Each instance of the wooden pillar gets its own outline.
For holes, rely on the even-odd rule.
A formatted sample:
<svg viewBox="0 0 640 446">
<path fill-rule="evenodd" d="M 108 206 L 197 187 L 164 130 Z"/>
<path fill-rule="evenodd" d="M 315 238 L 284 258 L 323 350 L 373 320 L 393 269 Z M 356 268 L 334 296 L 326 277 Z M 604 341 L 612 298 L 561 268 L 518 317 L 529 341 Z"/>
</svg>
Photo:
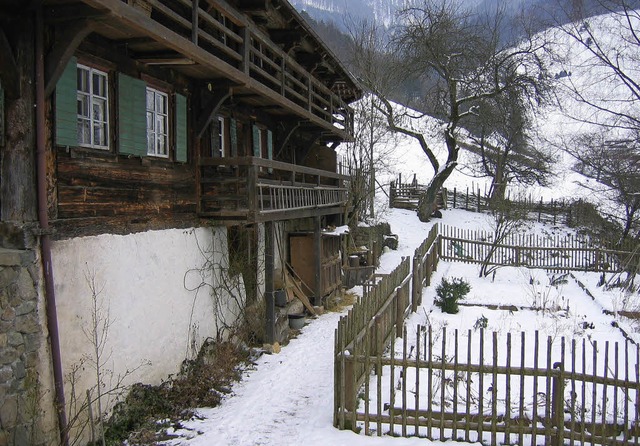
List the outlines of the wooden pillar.
<svg viewBox="0 0 640 446">
<path fill-rule="evenodd" d="M 318 216 L 314 218 L 314 239 L 313 243 L 314 249 L 314 272 L 315 284 L 313 292 L 314 294 L 314 305 L 318 306 L 322 304 L 322 292 L 323 288 L 322 283 L 322 259 L 321 218 L 322 217 Z"/>
<path fill-rule="evenodd" d="M 265 269 L 265 293 L 266 315 L 266 320 L 265 341 L 271 345 L 276 341 L 275 336 L 275 325 L 276 319 L 275 314 L 274 291 L 274 226 L 273 222 L 265 222 L 265 257 L 264 261 Z"/>
<path fill-rule="evenodd" d="M 35 68 L 35 30 L 31 14 L 18 15 L 2 23 L 5 36 L 11 36 L 12 40 L 3 40 L 7 45 L 0 45 L 0 60 L 4 62 L 0 74 L 4 91 L 5 133 L 4 144 L 0 149 L 0 207 L 1 220 L 19 223 L 37 220 L 35 165 L 36 142 L 34 105 L 35 101 L 33 75 Z"/>
</svg>

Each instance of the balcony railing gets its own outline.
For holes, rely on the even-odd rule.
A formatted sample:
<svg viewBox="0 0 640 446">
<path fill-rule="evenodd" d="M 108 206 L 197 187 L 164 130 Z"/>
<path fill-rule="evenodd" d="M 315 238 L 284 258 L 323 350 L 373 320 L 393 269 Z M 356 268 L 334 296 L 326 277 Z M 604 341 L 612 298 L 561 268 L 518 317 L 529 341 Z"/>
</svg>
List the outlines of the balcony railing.
<svg viewBox="0 0 640 446">
<path fill-rule="evenodd" d="M 325 127 L 343 135 L 353 135 L 353 111 L 340 97 L 286 53 L 242 14 L 225 2 L 212 3 L 199 0 L 128 0 L 121 0 L 127 4 L 144 3 L 151 18 L 221 61 L 225 63 L 224 74 L 242 85 L 255 81 L 261 86 L 268 89 L 266 95 L 280 100 L 284 99 L 300 112 L 305 112 L 324 123 Z M 211 65 L 212 70 L 220 69 L 219 62 L 212 58 Z M 199 5 L 207 6 L 206 10 Z"/>
<path fill-rule="evenodd" d="M 236 158 L 205 158 L 200 160 L 199 175 L 199 212 L 201 216 L 235 220 L 260 221 L 289 219 L 340 212 L 345 208 L 347 201 L 347 182 L 349 177 L 338 173 L 254 157 L 240 157 Z"/>
</svg>

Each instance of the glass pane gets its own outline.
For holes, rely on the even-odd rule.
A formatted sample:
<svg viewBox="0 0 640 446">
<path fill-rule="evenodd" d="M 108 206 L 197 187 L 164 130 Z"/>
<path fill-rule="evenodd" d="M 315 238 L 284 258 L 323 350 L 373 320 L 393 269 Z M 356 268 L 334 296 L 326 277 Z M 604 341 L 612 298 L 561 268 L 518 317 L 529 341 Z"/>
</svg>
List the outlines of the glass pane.
<svg viewBox="0 0 640 446">
<path fill-rule="evenodd" d="M 166 155 L 166 146 L 165 142 L 166 140 L 164 136 L 158 136 L 157 143 L 158 143 L 158 147 L 157 154 L 162 155 Z"/>
<path fill-rule="evenodd" d="M 147 112 L 147 129 L 151 131 L 153 131 L 155 128 L 155 123 L 154 114 L 151 112 Z"/>
<path fill-rule="evenodd" d="M 92 80 L 92 90 L 93 94 L 98 96 L 105 97 L 105 95 L 104 76 L 98 73 L 93 73 Z"/>
<path fill-rule="evenodd" d="M 90 144 L 90 122 L 86 120 L 80 119 L 78 121 L 77 137 L 80 144 Z"/>
<path fill-rule="evenodd" d="M 156 130 L 158 134 L 166 134 L 166 122 L 165 117 L 161 116 L 157 116 L 157 125 Z"/>
<path fill-rule="evenodd" d="M 100 121 L 105 121 L 105 119 L 106 101 L 101 99 L 94 99 L 92 110 L 93 110 L 92 116 L 93 120 Z"/>
<path fill-rule="evenodd" d="M 83 94 L 78 94 L 77 97 L 77 113 L 79 117 L 89 118 L 90 117 L 89 108 L 89 97 Z"/>
<path fill-rule="evenodd" d="M 152 90 L 147 89 L 146 96 L 146 104 L 147 110 L 154 110 L 154 94 Z"/>
<path fill-rule="evenodd" d="M 157 94 L 156 99 L 156 110 L 157 112 L 162 114 L 166 114 L 166 108 L 167 110 L 166 103 L 166 98 L 165 96 L 161 94 Z"/>
<path fill-rule="evenodd" d="M 94 139 L 93 144 L 96 145 L 105 145 L 104 142 L 104 136 L 102 127 L 99 123 L 95 123 L 93 127 L 94 131 Z"/>
<path fill-rule="evenodd" d="M 82 68 L 78 68 L 77 71 L 77 90 L 83 92 L 88 93 L 89 91 L 88 87 L 89 83 L 89 74 L 88 70 Z"/>
<path fill-rule="evenodd" d="M 147 153 L 150 154 L 155 154 L 155 134 L 152 132 L 148 132 L 148 142 Z"/>
</svg>

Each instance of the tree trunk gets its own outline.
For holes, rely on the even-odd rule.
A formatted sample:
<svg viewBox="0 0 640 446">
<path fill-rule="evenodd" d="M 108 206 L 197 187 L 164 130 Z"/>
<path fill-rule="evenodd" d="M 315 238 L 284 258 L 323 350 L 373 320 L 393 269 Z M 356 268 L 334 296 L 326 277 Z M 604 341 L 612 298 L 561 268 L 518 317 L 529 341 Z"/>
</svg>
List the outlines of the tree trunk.
<svg viewBox="0 0 640 446">
<path fill-rule="evenodd" d="M 420 198 L 417 212 L 419 220 L 423 222 L 429 221 L 433 213 L 437 207 L 436 202 L 438 194 L 447 179 L 455 168 L 457 163 L 451 162 L 446 165 L 445 168 L 437 172 L 433 178 L 424 194 Z"/>
</svg>

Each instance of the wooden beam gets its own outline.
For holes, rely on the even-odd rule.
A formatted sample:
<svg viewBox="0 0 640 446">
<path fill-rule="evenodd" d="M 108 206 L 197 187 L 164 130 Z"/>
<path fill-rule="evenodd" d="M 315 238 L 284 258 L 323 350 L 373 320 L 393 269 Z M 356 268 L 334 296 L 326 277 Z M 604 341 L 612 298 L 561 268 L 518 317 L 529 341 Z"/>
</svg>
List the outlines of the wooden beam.
<svg viewBox="0 0 640 446">
<path fill-rule="evenodd" d="M 232 90 L 228 85 L 226 88 L 222 88 L 216 91 L 210 98 L 205 106 L 200 118 L 197 123 L 195 128 L 197 136 L 197 140 L 201 138 L 205 131 L 217 114 L 221 106 L 226 99 L 230 97 Z"/>
<path fill-rule="evenodd" d="M 20 87 L 18 67 L 15 60 L 14 53 L 5 33 L 4 28 L 0 29 L 0 80 L 7 98 L 12 99 L 20 97 Z"/>
<path fill-rule="evenodd" d="M 268 4 L 267 0 L 238 0 L 237 5 L 238 5 L 238 9 L 247 12 L 259 12 L 267 10 L 267 4 Z"/>
<path fill-rule="evenodd" d="M 57 37 L 54 45 L 45 58 L 45 97 L 50 96 L 53 92 L 58 81 L 70 59 L 73 55 L 80 44 L 90 33 L 94 31 L 97 23 L 92 20 L 79 20 L 65 26 L 63 31 Z"/>
</svg>

